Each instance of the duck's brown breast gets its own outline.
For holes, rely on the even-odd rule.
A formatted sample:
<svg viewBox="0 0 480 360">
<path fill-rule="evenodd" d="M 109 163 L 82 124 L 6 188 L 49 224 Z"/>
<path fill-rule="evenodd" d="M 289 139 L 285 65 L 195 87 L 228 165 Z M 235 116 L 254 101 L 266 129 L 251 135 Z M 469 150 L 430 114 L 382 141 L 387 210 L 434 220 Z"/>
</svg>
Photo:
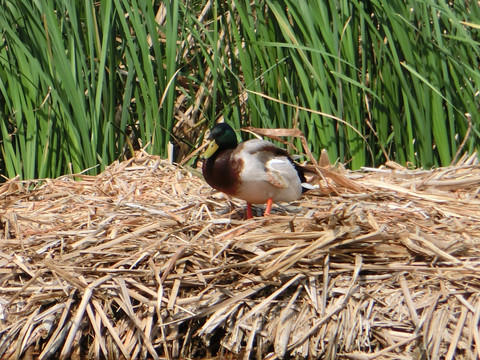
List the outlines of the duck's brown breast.
<svg viewBox="0 0 480 360">
<path fill-rule="evenodd" d="M 239 185 L 239 174 L 241 173 L 243 166 L 243 161 L 233 156 L 233 149 L 226 149 L 216 153 L 207 159 L 203 164 L 203 174 L 206 181 L 210 186 L 229 195 L 235 196 L 237 190 Z"/>
</svg>

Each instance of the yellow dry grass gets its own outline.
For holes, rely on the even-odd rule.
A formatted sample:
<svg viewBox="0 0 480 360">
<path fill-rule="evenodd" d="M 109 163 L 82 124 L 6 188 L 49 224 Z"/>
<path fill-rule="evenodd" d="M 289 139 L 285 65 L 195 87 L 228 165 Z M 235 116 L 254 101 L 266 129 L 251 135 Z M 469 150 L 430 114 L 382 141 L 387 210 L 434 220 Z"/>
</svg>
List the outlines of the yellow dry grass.
<svg viewBox="0 0 480 360">
<path fill-rule="evenodd" d="M 291 356 L 299 358 L 354 359 L 474 359 L 480 354 L 480 169 L 476 157 L 462 158 L 456 166 L 429 171 L 407 170 L 394 164 L 357 173 L 319 167 L 322 177 L 320 190 L 310 191 L 298 203 L 276 205 L 272 215 L 244 221 L 243 204 L 214 192 L 192 169 L 174 166 L 154 156 L 139 154 L 135 159 L 114 164 L 98 176 L 71 176 L 26 183 L 14 178 L 0 186 L 0 358 L 73 358 L 144 359 L 205 358 L 276 359 Z"/>
</svg>

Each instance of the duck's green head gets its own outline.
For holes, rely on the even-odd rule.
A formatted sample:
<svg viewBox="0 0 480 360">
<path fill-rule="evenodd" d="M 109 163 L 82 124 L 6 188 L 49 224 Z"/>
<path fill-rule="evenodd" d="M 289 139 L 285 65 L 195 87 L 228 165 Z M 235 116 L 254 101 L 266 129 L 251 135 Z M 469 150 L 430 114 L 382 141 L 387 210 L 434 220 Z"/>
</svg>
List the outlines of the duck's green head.
<svg viewBox="0 0 480 360">
<path fill-rule="evenodd" d="M 206 150 L 203 155 L 204 158 L 208 158 L 212 156 L 218 149 L 235 149 L 238 143 L 236 135 L 232 127 L 225 123 L 219 123 L 212 128 L 208 137 L 209 140 L 211 140 Z"/>
</svg>

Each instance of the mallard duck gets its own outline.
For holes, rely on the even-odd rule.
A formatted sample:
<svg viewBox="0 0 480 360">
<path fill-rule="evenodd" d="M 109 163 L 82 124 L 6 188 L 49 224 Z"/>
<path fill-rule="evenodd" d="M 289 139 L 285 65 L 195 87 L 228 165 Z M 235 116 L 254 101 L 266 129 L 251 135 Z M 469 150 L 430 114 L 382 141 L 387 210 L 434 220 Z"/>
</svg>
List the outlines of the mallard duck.
<svg viewBox="0 0 480 360">
<path fill-rule="evenodd" d="M 259 204 L 266 203 L 265 215 L 269 215 L 274 202 L 289 202 L 299 199 L 305 189 L 302 185 L 305 181 L 305 177 L 300 166 L 294 162 L 286 151 L 265 140 L 255 139 L 239 143 L 232 127 L 225 123 L 219 123 L 212 128 L 208 137 L 210 142 L 204 154 L 203 173 L 206 182 L 213 188 L 233 197 L 245 200 L 247 204 L 247 218 L 252 218 L 252 204 Z"/>
</svg>

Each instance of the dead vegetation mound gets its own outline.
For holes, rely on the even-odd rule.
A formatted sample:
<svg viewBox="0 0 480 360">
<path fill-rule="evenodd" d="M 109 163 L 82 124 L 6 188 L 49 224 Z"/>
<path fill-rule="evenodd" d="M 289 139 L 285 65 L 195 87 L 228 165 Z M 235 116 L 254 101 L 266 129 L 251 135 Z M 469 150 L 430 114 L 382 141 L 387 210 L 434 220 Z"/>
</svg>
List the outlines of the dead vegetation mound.
<svg viewBox="0 0 480 360">
<path fill-rule="evenodd" d="M 475 157 L 463 158 L 457 166 L 427 171 L 413 171 L 395 166 L 352 172 L 321 168 L 321 189 L 307 193 L 299 202 L 274 207 L 272 216 L 245 221 L 242 202 L 231 202 L 207 186 L 193 171 L 144 154 L 126 162 L 114 164 L 98 176 L 63 177 L 39 182 L 22 182 L 15 178 L 0 186 L 0 358 L 105 358 L 109 359 L 234 358 L 273 359 L 277 358 L 402 359 L 472 359 L 479 356 L 480 280 L 480 168 Z"/>
</svg>

